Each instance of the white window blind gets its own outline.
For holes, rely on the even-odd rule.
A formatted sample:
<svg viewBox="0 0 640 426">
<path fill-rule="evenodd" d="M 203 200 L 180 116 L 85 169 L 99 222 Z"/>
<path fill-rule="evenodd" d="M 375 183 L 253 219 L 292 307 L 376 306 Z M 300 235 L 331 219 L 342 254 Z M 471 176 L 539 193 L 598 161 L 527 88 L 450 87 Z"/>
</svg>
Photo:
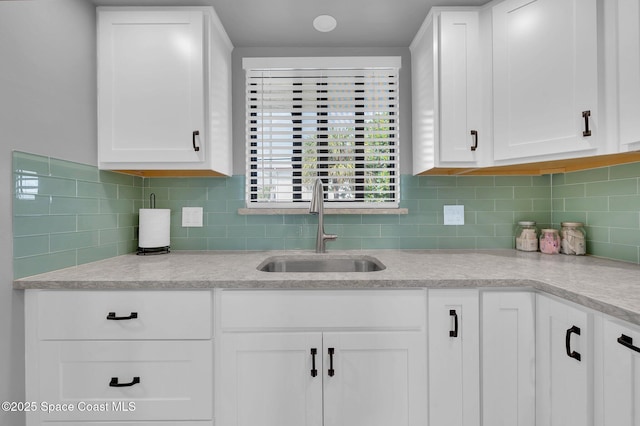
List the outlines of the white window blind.
<svg viewBox="0 0 640 426">
<path fill-rule="evenodd" d="M 400 58 L 380 58 L 353 58 L 359 66 L 348 66 L 349 58 L 293 58 L 294 67 L 286 67 L 287 58 L 265 59 L 269 66 L 259 66 L 260 59 L 245 60 L 246 80 L 247 207 L 297 207 L 310 200 L 313 183 L 318 176 L 323 179 L 326 192 L 325 207 L 397 207 L 399 190 L 399 158 L 398 75 Z"/>
</svg>

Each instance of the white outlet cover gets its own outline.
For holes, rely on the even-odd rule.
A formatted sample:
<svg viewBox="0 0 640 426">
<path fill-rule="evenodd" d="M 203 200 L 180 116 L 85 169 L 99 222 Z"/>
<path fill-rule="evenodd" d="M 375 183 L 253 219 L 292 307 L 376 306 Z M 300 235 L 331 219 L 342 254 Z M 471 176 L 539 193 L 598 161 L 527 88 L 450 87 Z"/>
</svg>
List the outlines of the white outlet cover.
<svg viewBox="0 0 640 426">
<path fill-rule="evenodd" d="M 464 205 L 444 205 L 444 225 L 464 225 Z"/>
<path fill-rule="evenodd" d="M 182 207 L 182 227 L 203 227 L 203 207 Z"/>
</svg>

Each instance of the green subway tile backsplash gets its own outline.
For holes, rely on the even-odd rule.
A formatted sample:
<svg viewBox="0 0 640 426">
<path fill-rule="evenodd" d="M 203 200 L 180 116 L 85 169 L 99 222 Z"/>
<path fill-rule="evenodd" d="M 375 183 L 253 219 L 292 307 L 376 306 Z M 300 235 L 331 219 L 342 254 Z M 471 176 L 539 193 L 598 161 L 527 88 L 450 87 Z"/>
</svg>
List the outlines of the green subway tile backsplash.
<svg viewBox="0 0 640 426">
<path fill-rule="evenodd" d="M 559 229 L 561 221 L 580 221 L 584 223 L 587 233 L 587 254 L 640 264 L 640 162 L 556 175 L 552 175 L 552 185 L 553 225 Z"/>
<path fill-rule="evenodd" d="M 512 248 L 514 219 L 532 216 L 542 223 L 551 224 L 550 177 L 517 177 L 512 183 L 501 177 L 465 177 L 445 176 L 423 177 L 403 175 L 401 179 L 401 206 L 409 209 L 408 215 L 327 215 L 325 219 L 326 230 L 339 236 L 338 240 L 328 244 L 329 249 L 339 249 L 398 248 L 403 249 L 460 247 L 470 249 L 485 247 L 500 248 Z M 157 207 L 172 208 L 172 249 L 243 250 L 286 250 L 297 249 L 312 250 L 315 243 L 317 217 L 309 215 L 238 215 L 237 209 L 244 206 L 244 176 L 235 176 L 228 178 L 151 178 L 144 181 L 145 205 L 151 193 L 155 194 Z M 180 225 L 183 206 L 201 206 L 204 210 L 204 232 L 200 233 L 191 228 L 186 232 Z M 466 226 L 444 226 L 442 208 L 446 204 L 465 204 Z"/>
<path fill-rule="evenodd" d="M 136 247 L 137 212 L 142 200 L 142 178 L 105 171 L 99 171 L 96 167 L 22 152 L 13 152 L 14 188 L 13 195 L 14 277 L 18 278 L 115 256 L 133 251 Z"/>
<path fill-rule="evenodd" d="M 237 210 L 244 206 L 244 175 L 222 178 L 142 178 L 99 170 L 95 167 L 17 152 L 13 154 L 16 187 L 14 201 L 14 276 L 19 277 L 135 251 L 137 244 L 138 208 L 149 207 L 151 193 L 155 194 L 157 208 L 171 208 L 171 250 L 314 250 L 317 217 L 309 215 L 239 215 Z M 338 240 L 328 243 L 328 250 L 393 249 L 489 249 L 512 248 L 514 224 L 521 220 L 535 220 L 540 227 L 559 226 L 560 221 L 583 221 L 587 225 L 589 254 L 640 264 L 640 162 L 572 173 L 541 176 L 401 176 L 401 206 L 410 210 L 407 215 L 326 215 L 326 232 L 338 234 Z M 203 228 L 182 228 L 181 209 L 186 206 L 204 207 Z M 465 226 L 444 226 L 443 205 L 465 205 Z"/>
</svg>

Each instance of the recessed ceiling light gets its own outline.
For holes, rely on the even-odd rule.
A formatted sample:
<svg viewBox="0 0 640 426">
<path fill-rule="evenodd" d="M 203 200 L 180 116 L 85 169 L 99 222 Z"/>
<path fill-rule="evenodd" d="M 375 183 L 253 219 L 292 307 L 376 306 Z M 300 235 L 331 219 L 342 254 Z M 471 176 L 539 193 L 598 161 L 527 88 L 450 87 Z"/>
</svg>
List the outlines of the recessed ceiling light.
<svg viewBox="0 0 640 426">
<path fill-rule="evenodd" d="M 322 32 L 329 32 L 335 29 L 337 25 L 337 21 L 333 16 L 327 15 L 321 15 L 314 18 L 313 25 L 316 30 Z"/>
</svg>

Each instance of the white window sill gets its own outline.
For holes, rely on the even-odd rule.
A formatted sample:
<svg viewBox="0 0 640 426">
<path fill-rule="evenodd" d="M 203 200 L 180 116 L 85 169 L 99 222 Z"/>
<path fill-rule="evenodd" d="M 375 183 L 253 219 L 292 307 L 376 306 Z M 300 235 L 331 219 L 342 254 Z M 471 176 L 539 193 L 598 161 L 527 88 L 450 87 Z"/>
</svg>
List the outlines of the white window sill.
<svg viewBox="0 0 640 426">
<path fill-rule="evenodd" d="M 342 214 L 347 215 L 404 215 L 408 214 L 408 208 L 326 208 L 323 214 L 330 215 Z M 302 215 L 309 214 L 308 208 L 238 208 L 238 215 Z"/>
</svg>

